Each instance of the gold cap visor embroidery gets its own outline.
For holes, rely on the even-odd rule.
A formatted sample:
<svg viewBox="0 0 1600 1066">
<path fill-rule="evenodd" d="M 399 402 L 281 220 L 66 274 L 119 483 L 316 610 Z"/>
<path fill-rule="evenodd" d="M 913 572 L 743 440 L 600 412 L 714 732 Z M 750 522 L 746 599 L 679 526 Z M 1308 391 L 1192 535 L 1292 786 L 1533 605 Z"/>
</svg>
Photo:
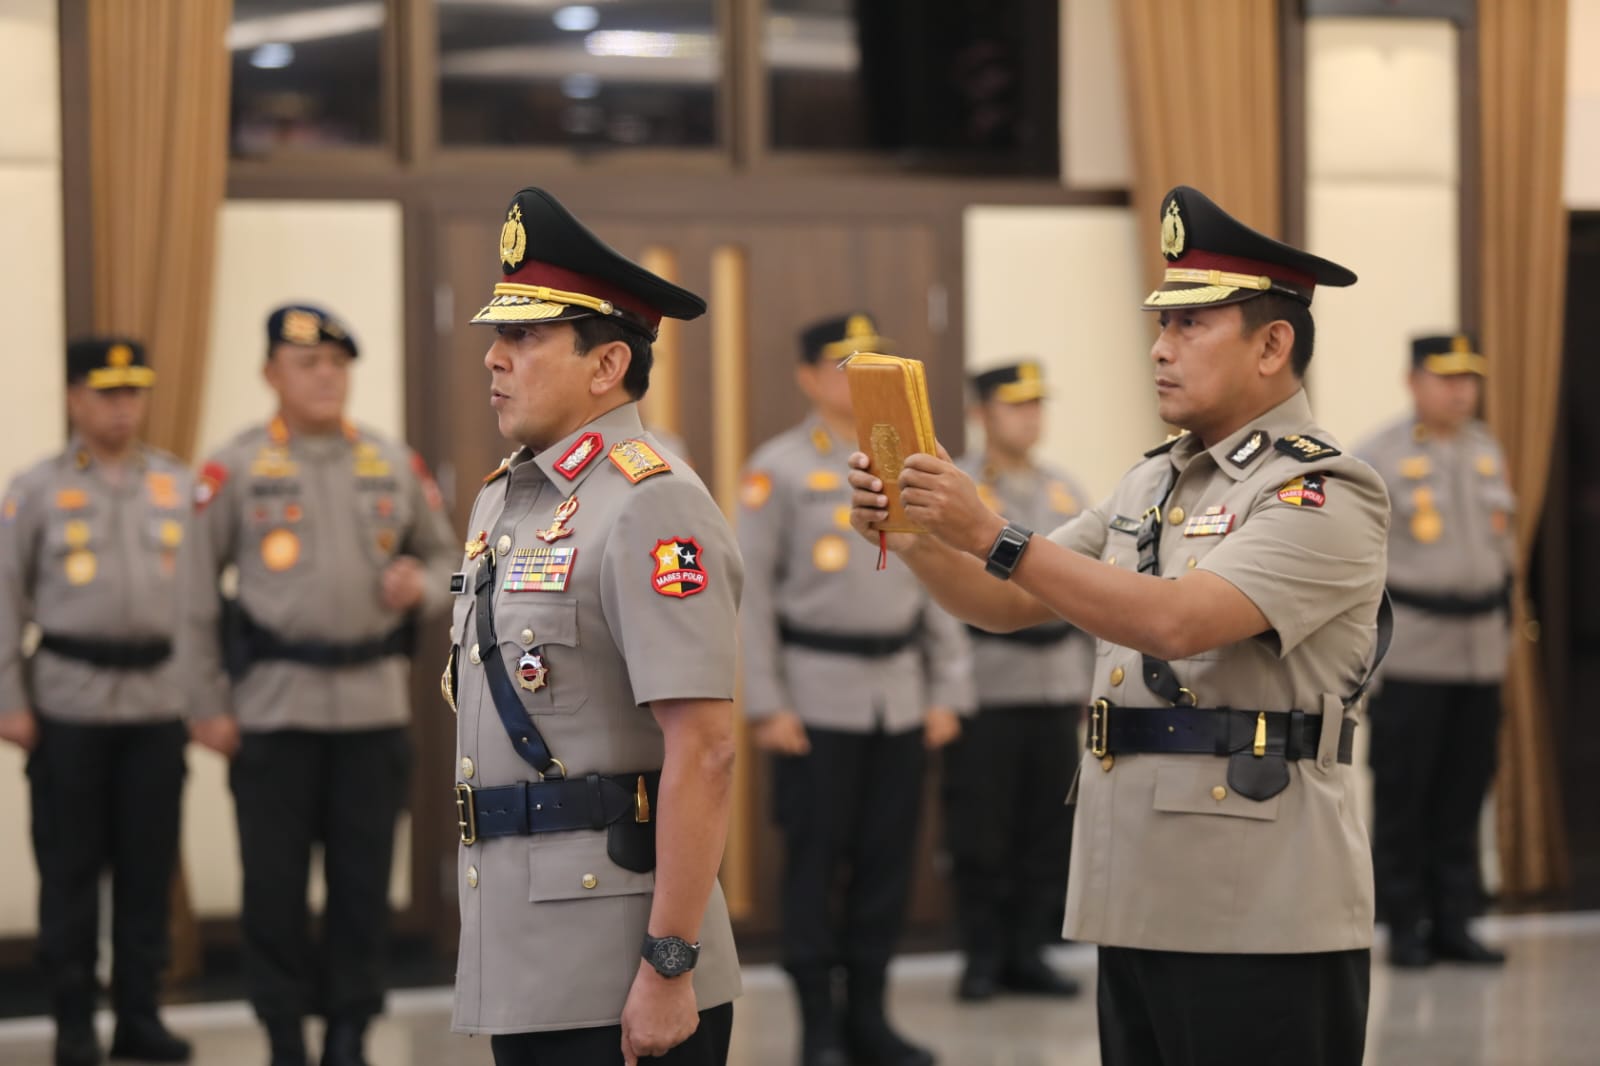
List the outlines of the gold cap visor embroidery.
<svg viewBox="0 0 1600 1066">
<path fill-rule="evenodd" d="M 91 389 L 104 390 L 127 387 L 142 388 L 151 388 L 155 380 L 155 371 L 150 367 L 143 364 L 90 370 L 85 381 Z"/>
</svg>

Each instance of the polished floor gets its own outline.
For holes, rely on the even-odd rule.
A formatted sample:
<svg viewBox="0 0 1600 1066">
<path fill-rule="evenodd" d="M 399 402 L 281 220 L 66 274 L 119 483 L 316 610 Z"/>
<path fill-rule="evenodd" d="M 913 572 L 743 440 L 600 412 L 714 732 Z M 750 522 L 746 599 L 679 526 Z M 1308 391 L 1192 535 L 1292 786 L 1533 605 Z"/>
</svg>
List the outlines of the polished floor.
<svg viewBox="0 0 1600 1066">
<path fill-rule="evenodd" d="M 1374 972 L 1367 1064 L 1375 1066 L 1593 1066 L 1600 1057 L 1600 913 L 1488 919 L 1481 926 L 1486 938 L 1508 948 L 1512 961 L 1500 972 L 1443 966 L 1421 973 L 1398 973 L 1379 965 Z M 895 1015 L 908 1033 L 937 1049 L 943 1066 L 1091 1066 L 1098 1062 L 1092 992 L 1066 1005 L 1014 998 L 975 1008 L 958 1004 L 949 995 L 959 965 L 953 955 L 904 958 L 895 968 L 892 997 Z M 487 1041 L 448 1032 L 449 990 L 395 992 L 389 1015 L 374 1029 L 368 1056 L 376 1066 L 484 1066 L 491 1062 Z M 745 995 L 737 1005 L 733 1065 L 789 1066 L 794 1055 L 795 1017 L 782 975 L 770 967 L 750 968 Z M 170 1008 L 168 1022 L 195 1041 L 197 1064 L 223 1066 L 265 1064 L 265 1044 L 242 1005 L 225 1003 Z M 10 1066 L 49 1066 L 51 1025 L 42 1018 L 0 1022 L 0 1062 Z M 1094 969 L 1093 949 L 1071 945 L 1057 950 L 1056 961 L 1091 987 Z"/>
</svg>

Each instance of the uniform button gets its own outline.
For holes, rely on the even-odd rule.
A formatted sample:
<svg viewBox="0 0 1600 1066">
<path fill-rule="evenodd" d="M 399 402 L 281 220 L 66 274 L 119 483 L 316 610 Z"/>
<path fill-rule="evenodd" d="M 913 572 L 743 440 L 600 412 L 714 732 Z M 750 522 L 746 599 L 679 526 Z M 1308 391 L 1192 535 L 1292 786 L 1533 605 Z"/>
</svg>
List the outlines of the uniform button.
<svg viewBox="0 0 1600 1066">
<path fill-rule="evenodd" d="M 587 873 L 583 875 L 581 883 L 584 889 L 592 890 L 597 887 L 598 883 L 597 877 L 591 873 Z"/>
<path fill-rule="evenodd" d="M 1111 685 L 1116 686 L 1120 685 L 1124 679 L 1125 675 L 1125 671 L 1123 667 L 1120 666 L 1113 668 L 1110 674 L 1110 681 Z"/>
<path fill-rule="evenodd" d="M 476 866 L 468 866 L 466 873 L 466 880 L 469 887 L 474 888 L 478 887 L 479 877 Z"/>
<path fill-rule="evenodd" d="M 480 646 L 475 643 L 469 653 L 469 659 L 471 663 L 476 665 L 481 663 Z"/>
<path fill-rule="evenodd" d="M 1168 512 L 1168 520 L 1170 524 L 1177 524 L 1182 522 L 1185 517 L 1185 512 L 1181 507 L 1175 506 Z"/>
<path fill-rule="evenodd" d="M 1219 802 L 1226 798 L 1227 794 L 1226 788 L 1220 785 L 1216 785 L 1211 791 L 1211 795 L 1213 799 Z"/>
<path fill-rule="evenodd" d="M 521 642 L 525 645 L 532 645 L 535 635 L 533 630 L 526 628 L 520 634 Z"/>
<path fill-rule="evenodd" d="M 1320 765 L 1325 769 L 1329 768 L 1333 765 L 1333 761 L 1332 757 L 1328 755 L 1324 755 L 1319 761 Z"/>
<path fill-rule="evenodd" d="M 1103 771 L 1110 772 L 1115 763 L 1115 756 L 1108 754 L 1101 758 L 1100 764 Z"/>
<path fill-rule="evenodd" d="M 1186 567 L 1189 569 L 1194 569 L 1197 564 L 1197 558 L 1191 555 L 1186 561 Z"/>
<path fill-rule="evenodd" d="M 1110 555 L 1106 561 L 1108 565 L 1115 566 L 1117 562 L 1117 555 Z"/>
<path fill-rule="evenodd" d="M 473 779 L 475 772 L 475 766 L 473 760 L 469 757 L 462 757 L 460 764 L 462 774 L 465 779 Z"/>
<path fill-rule="evenodd" d="M 503 534 L 498 540 L 496 544 L 497 554 L 504 555 L 510 552 L 513 543 L 512 539 L 508 534 Z"/>
</svg>

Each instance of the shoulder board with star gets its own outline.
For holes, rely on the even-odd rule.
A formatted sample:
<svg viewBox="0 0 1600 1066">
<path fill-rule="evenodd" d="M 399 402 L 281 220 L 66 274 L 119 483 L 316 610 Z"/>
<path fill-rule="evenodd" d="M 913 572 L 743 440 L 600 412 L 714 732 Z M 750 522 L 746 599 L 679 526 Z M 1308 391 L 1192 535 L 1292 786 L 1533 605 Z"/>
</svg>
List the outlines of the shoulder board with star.
<svg viewBox="0 0 1600 1066">
<path fill-rule="evenodd" d="M 1312 436 L 1301 434 L 1291 434 L 1278 439 L 1273 446 L 1277 451 L 1289 455 L 1302 462 L 1312 462 L 1342 454 L 1341 450 Z"/>
<path fill-rule="evenodd" d="M 1189 433 L 1186 429 L 1168 436 L 1161 444 L 1148 450 L 1143 454 L 1148 458 L 1163 454 L 1171 449 Z"/>
<path fill-rule="evenodd" d="M 609 459 L 630 483 L 635 484 L 659 474 L 670 472 L 670 464 L 652 447 L 643 440 L 631 439 L 617 442 L 609 451 Z"/>
</svg>

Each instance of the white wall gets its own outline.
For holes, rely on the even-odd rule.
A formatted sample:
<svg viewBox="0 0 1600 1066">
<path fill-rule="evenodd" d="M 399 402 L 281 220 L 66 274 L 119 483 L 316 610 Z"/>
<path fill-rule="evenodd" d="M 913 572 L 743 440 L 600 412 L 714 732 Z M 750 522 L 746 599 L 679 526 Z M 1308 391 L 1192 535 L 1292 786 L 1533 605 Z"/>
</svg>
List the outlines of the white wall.
<svg viewBox="0 0 1600 1066">
<path fill-rule="evenodd" d="M 6 388 L 0 391 L 0 483 L 64 443 L 64 319 L 58 55 L 55 0 L 0 0 L 0 100 L 8 101 L 0 130 L 0 250 L 0 322 L 4 322 Z M 0 744 L 0 854 L 8 870 L 0 880 L 0 936 L 31 935 L 36 927 L 37 886 L 28 831 L 28 799 L 21 752 L 9 745 Z"/>
<path fill-rule="evenodd" d="M 339 314 L 354 334 L 360 348 L 351 386 L 350 418 L 394 438 L 404 437 L 404 368 L 402 342 L 402 230 L 400 205 L 389 201 L 239 201 L 226 203 L 219 220 L 210 351 L 197 454 L 205 455 L 245 427 L 271 417 L 274 402 L 260 375 L 265 353 L 265 320 L 272 308 L 287 302 L 307 301 Z M 192 747 L 184 805 L 183 854 L 195 911 L 204 917 L 237 914 L 241 887 L 233 806 L 222 759 Z M 391 900 L 404 906 L 409 894 L 409 823 L 401 825 L 391 886 Z M 320 877 L 313 877 L 315 894 L 320 897 Z"/>
<path fill-rule="evenodd" d="M 1164 427 L 1156 416 L 1148 349 L 1154 336 L 1147 316 L 1139 310 L 1144 274 L 1139 252 L 1152 253 L 1153 242 L 1138 240 L 1131 208 L 973 206 L 965 211 L 966 362 L 969 370 L 980 370 L 1021 354 L 1040 357 L 1050 389 L 1043 451 L 1083 480 L 1096 502 L 1107 494 L 1142 452 L 1165 437 Z"/>
<path fill-rule="evenodd" d="M 1593 60 L 1600 45 L 1600 0 L 1568 0 L 1569 24 L 1567 66 L 1567 131 L 1565 165 L 1565 201 L 1573 210 L 1600 210 L 1600 65 Z"/>
<path fill-rule="evenodd" d="M 1412 334 L 1457 329 L 1459 312 L 1458 182 L 1459 178 L 1457 34 L 1444 20 L 1312 18 L 1307 23 L 1308 169 L 1308 249 L 1351 267 L 1361 279 L 1352 289 L 1321 289 L 1316 298 L 1317 348 L 1309 383 L 1319 420 L 1347 445 L 1355 445 L 1376 427 L 1408 410 L 1409 400 L 1403 384 Z"/>
<path fill-rule="evenodd" d="M 1062 97 L 1060 107 L 1062 131 L 1063 181 L 1068 187 L 1125 189 L 1131 186 L 1133 173 L 1131 139 L 1124 62 L 1116 0 L 1063 0 L 1061 12 Z"/>
</svg>

